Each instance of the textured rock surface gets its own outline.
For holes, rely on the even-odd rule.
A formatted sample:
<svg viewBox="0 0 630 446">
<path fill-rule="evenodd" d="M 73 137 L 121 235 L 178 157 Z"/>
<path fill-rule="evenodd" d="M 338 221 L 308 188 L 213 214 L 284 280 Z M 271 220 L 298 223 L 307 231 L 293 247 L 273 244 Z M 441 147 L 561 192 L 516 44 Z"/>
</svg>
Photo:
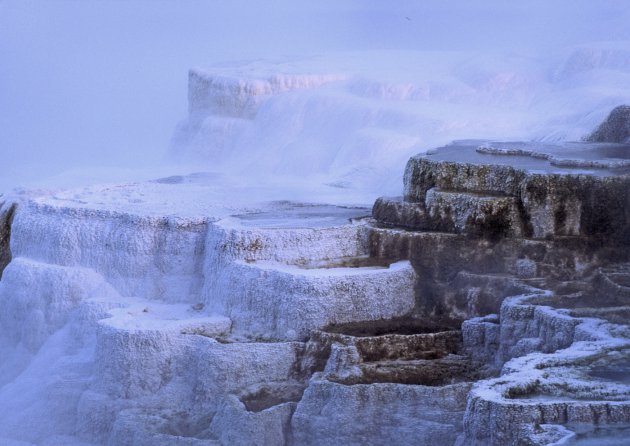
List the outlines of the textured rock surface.
<svg viewBox="0 0 630 446">
<path fill-rule="evenodd" d="M 630 143 L 630 106 L 625 105 L 621 105 L 612 110 L 604 122 L 599 125 L 597 129 L 586 138 L 587 141 L 594 142 Z"/>
<path fill-rule="evenodd" d="M 456 231 L 491 237 L 518 236 L 541 238 L 557 236 L 578 236 L 598 238 L 613 243 L 630 241 L 630 226 L 627 213 L 630 196 L 628 192 L 630 181 L 625 173 L 630 152 L 626 146 L 571 145 L 564 151 L 562 146 L 546 146 L 530 148 L 525 144 L 463 141 L 437 150 L 433 154 L 414 157 L 408 162 L 405 174 L 405 202 L 420 203 L 414 207 L 425 209 L 427 223 L 419 227 L 425 230 Z M 390 211 L 382 199 L 373 210 L 378 221 L 403 227 L 407 213 Z M 564 154 L 561 162 L 553 156 Z M 501 147 L 490 151 L 488 145 Z M 436 195 L 441 196 L 442 200 L 436 201 Z M 577 159 L 568 158 L 573 153 Z M 445 199 L 448 192 L 451 200 Z M 397 205 L 402 210 L 406 205 Z"/>
<path fill-rule="evenodd" d="M 456 445 L 511 445 L 568 444 L 578 437 L 574 426 L 625 426 L 630 419 L 630 397 L 627 376 L 630 304 L 628 258 L 628 187 L 627 162 L 630 146 L 574 144 L 558 147 L 535 144 L 462 142 L 410 160 L 405 175 L 405 198 L 377 200 L 373 211 L 375 219 L 385 227 L 372 231 L 370 244 L 373 255 L 408 258 L 419 276 L 416 293 L 417 315 L 465 320 L 462 325 L 463 347 L 471 362 L 481 363 L 486 373 L 497 373 L 499 377 L 476 381 L 469 393 L 463 432 Z"/>
<path fill-rule="evenodd" d="M 234 322 L 235 334 L 246 334 L 274 339 L 305 339 L 312 331 L 334 323 L 386 319 L 402 316 L 412 311 L 414 307 L 414 292 L 415 274 L 408 262 L 403 261 L 384 268 L 369 268 L 304 269 L 280 264 L 259 262 L 255 263 L 236 262 L 223 268 L 218 276 L 206 288 L 210 309 L 215 312 L 228 315 Z"/>
<path fill-rule="evenodd" d="M 630 421 L 630 275 L 627 155 L 619 145 L 570 145 L 565 153 L 556 148 L 511 144 L 479 145 L 468 143 L 409 160 L 404 199 L 379 199 L 369 219 L 365 208 L 277 202 L 252 203 L 247 190 L 243 198 L 226 204 L 210 176 L 172 177 L 149 183 L 62 192 L 7 201 L 0 216 L 5 232 L 0 242 L 6 264 L 0 284 L 0 403 L 0 436 L 7 444 L 132 445 L 316 445 L 339 444 L 489 445 L 539 445 L 610 436 Z M 59 414 L 25 430 L 30 418 L 42 413 Z M 462 160 L 451 160 L 455 149 Z"/>
<path fill-rule="evenodd" d="M 387 443 L 408 444 L 453 444 L 461 427 L 461 421 L 467 393 L 470 385 L 465 383 L 439 387 L 416 386 L 393 384 L 359 384 L 350 386 L 319 380 L 314 376 L 297 408 L 292 420 L 292 427 L 296 444 L 331 444 L 335 443 L 353 445 L 369 444 L 374 445 Z"/>
</svg>

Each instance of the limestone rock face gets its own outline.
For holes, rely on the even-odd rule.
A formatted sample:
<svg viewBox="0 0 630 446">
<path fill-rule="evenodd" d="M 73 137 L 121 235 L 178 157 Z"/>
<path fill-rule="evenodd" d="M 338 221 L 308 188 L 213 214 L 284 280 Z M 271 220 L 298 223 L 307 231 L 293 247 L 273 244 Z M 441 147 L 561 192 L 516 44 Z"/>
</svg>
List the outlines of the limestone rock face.
<svg viewBox="0 0 630 446">
<path fill-rule="evenodd" d="M 586 141 L 593 142 L 624 143 L 630 143 L 630 106 L 626 105 L 620 105 L 612 110 L 606 119 L 591 134 L 586 137 Z"/>
</svg>

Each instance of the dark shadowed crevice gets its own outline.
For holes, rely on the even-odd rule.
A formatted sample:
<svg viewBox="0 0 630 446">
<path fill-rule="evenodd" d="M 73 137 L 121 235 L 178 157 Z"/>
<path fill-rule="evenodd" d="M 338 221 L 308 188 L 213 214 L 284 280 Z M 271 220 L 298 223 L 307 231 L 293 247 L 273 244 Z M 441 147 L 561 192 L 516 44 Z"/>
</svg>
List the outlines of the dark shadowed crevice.
<svg viewBox="0 0 630 446">
<path fill-rule="evenodd" d="M 0 280 L 6 266 L 9 264 L 12 259 L 12 255 L 10 247 L 11 227 L 15 213 L 17 209 L 17 203 L 12 203 L 11 205 L 1 210 L 0 217 Z"/>
</svg>

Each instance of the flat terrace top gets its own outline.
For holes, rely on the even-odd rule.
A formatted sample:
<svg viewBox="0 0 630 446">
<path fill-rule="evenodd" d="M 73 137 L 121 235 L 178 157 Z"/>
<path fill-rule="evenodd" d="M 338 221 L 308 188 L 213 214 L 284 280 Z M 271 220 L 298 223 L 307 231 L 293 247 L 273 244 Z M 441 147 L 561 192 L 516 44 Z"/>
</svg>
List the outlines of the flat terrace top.
<svg viewBox="0 0 630 446">
<path fill-rule="evenodd" d="M 28 198 L 34 203 L 47 206 L 62 212 L 87 213 L 94 215 L 108 216 L 112 214 L 126 215 L 159 220 L 164 218 L 185 222 L 206 222 L 226 219 L 241 227 L 272 228 L 316 228 L 335 227 L 350 224 L 354 220 L 371 215 L 371 208 L 360 205 L 342 205 L 300 201 L 307 198 L 310 194 L 291 186 L 262 186 L 239 184 L 227 178 L 209 173 L 196 173 L 187 175 L 178 175 L 137 183 L 95 185 L 81 188 L 47 192 L 34 191 Z M 319 200 L 344 198 L 340 195 L 326 195 L 325 186 L 311 188 L 310 195 Z M 291 200 L 277 200 L 286 195 L 291 196 L 293 191 L 298 196 Z M 359 203 L 368 202 L 362 196 Z"/>
<path fill-rule="evenodd" d="M 420 157 L 436 161 L 447 161 L 474 164 L 507 165 L 534 173 L 585 174 L 599 176 L 614 176 L 630 174 L 630 145 L 624 144 L 570 142 L 554 144 L 535 142 L 506 142 L 482 140 L 461 140 L 429 152 Z"/>
<path fill-rule="evenodd" d="M 276 202 L 271 204 L 271 209 L 233 216 L 240 220 L 241 226 L 264 228 L 316 228 L 346 225 L 352 220 L 372 215 L 371 209 L 360 207 L 350 207 L 316 204 L 308 204 L 292 202 Z"/>
</svg>

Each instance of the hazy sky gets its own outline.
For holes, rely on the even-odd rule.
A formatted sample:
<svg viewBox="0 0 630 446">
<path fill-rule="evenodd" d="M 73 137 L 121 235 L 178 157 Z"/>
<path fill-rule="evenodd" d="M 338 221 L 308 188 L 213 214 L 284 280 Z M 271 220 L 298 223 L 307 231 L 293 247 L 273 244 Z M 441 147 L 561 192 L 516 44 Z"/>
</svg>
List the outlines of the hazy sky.
<svg viewBox="0 0 630 446">
<path fill-rule="evenodd" d="M 185 116 L 187 68 L 223 60 L 318 54 L 339 50 L 399 48 L 457 49 L 462 50 L 544 48 L 601 40 L 630 40 L 630 1 L 590 1 L 585 0 L 543 1 L 272 1 L 124 0 L 106 1 L 88 0 L 62 1 L 0 0 L 0 151 L 5 171 L 15 176 L 42 175 L 75 165 L 140 165 L 163 157 L 176 122 Z"/>
</svg>

